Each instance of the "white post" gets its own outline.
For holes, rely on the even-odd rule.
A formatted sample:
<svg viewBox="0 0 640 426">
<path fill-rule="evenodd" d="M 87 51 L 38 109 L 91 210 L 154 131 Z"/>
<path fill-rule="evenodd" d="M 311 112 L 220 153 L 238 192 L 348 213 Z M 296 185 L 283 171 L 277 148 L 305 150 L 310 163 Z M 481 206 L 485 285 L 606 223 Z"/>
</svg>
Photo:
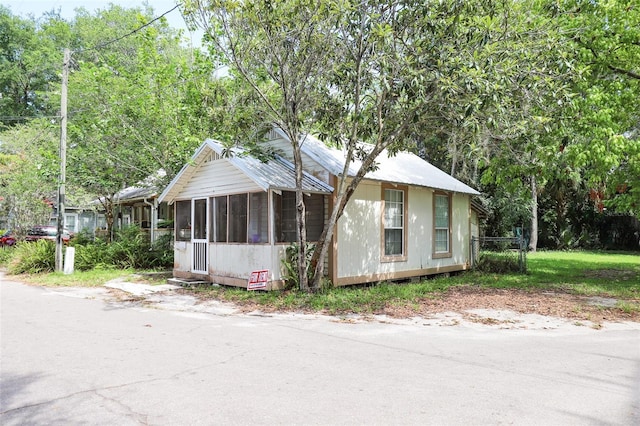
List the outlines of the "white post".
<svg viewBox="0 0 640 426">
<path fill-rule="evenodd" d="M 71 274 L 74 272 L 74 268 L 75 248 L 73 247 L 68 247 L 67 246 L 66 251 L 64 258 L 64 269 L 63 273 L 66 275 Z"/>
</svg>

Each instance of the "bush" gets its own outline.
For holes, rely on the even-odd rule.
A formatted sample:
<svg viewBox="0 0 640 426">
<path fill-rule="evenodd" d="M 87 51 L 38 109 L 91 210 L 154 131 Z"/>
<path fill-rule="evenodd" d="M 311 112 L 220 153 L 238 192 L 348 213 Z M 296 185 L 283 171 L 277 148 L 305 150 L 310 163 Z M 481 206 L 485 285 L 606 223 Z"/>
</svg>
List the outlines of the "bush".
<svg viewBox="0 0 640 426">
<path fill-rule="evenodd" d="M 0 266 L 6 266 L 7 264 L 10 260 L 15 252 L 15 248 L 14 246 L 8 247 L 0 247 Z"/>
<path fill-rule="evenodd" d="M 285 248 L 285 257 L 281 261 L 283 269 L 283 273 L 282 275 L 285 282 L 285 290 L 299 289 L 299 279 L 297 267 L 298 257 L 298 243 L 293 243 Z M 311 281 L 313 277 L 313 270 L 310 266 L 310 262 L 315 245 L 307 242 L 306 258 L 307 256 L 307 276 L 309 281 Z"/>
<path fill-rule="evenodd" d="M 521 270 L 518 255 L 499 253 L 481 253 L 475 267 L 478 271 L 493 273 L 503 273 L 520 272 Z"/>
<path fill-rule="evenodd" d="M 97 268 L 103 269 L 111 267 L 111 260 L 109 256 L 107 243 L 104 240 L 96 238 L 95 240 L 85 242 L 79 245 L 77 241 L 73 244 L 76 250 L 74 268 L 81 271 L 85 271 Z"/>
<path fill-rule="evenodd" d="M 8 263 L 8 272 L 12 274 L 21 274 L 25 273 L 30 274 L 34 273 L 51 272 L 55 270 L 55 243 L 48 240 L 39 240 L 35 242 L 16 244 L 15 250 Z"/>
<path fill-rule="evenodd" d="M 74 268 L 80 271 L 85 271 L 95 269 L 151 269 L 172 267 L 173 263 L 172 237 L 168 235 L 162 237 L 152 245 L 149 243 L 148 236 L 137 227 L 132 226 L 118 232 L 113 242 L 109 244 L 104 240 L 99 238 L 92 239 L 84 236 L 73 240 L 72 244 L 75 249 L 75 257 Z M 0 263 L 6 263 L 11 274 L 50 272 L 55 269 L 55 243 L 43 240 L 32 243 L 22 243 L 9 250 L 0 250 Z M 4 252 L 13 252 L 5 256 Z"/>
</svg>

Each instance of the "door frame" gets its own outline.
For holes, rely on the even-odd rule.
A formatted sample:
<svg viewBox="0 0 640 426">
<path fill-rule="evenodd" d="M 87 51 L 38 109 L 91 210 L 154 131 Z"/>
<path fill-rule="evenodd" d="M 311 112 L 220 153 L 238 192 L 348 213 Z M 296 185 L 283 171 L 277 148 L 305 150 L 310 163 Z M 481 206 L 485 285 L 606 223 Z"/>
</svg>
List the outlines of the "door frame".
<svg viewBox="0 0 640 426">
<path fill-rule="evenodd" d="M 193 198 L 191 201 L 191 222 L 193 225 L 191 229 L 191 242 L 192 246 L 191 261 L 191 272 L 199 274 L 208 274 L 209 256 L 209 235 L 210 231 L 209 226 L 209 216 L 210 214 L 209 199 L 205 197 L 200 198 Z M 204 202 L 205 209 L 203 223 L 196 219 L 197 210 L 195 204 L 199 202 Z M 196 238 L 196 232 L 201 224 L 204 226 L 204 238 Z"/>
</svg>

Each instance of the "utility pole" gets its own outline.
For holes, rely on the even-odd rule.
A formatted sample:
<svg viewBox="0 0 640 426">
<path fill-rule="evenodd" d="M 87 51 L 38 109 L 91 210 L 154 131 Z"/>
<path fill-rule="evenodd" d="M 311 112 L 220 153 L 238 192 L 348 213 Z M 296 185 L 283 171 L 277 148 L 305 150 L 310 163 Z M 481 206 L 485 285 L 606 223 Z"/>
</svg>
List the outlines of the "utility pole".
<svg viewBox="0 0 640 426">
<path fill-rule="evenodd" d="M 63 270 L 63 238 L 65 203 L 66 165 L 67 125 L 67 94 L 69 70 L 71 57 L 71 51 L 67 47 L 64 52 L 61 93 L 61 108 L 60 113 L 61 119 L 60 142 L 59 154 L 60 158 L 60 170 L 57 211 L 57 230 L 55 260 L 55 269 L 58 273 Z"/>
</svg>

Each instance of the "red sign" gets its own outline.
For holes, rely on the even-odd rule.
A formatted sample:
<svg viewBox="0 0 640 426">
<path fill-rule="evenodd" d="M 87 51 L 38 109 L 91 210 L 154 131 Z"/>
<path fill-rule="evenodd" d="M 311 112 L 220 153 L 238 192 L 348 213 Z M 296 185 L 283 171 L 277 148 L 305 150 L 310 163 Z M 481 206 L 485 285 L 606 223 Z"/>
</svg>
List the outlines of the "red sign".
<svg viewBox="0 0 640 426">
<path fill-rule="evenodd" d="M 269 270 L 261 270 L 252 272 L 248 283 L 247 290 L 251 290 L 266 289 L 268 281 L 269 275 Z"/>
</svg>

